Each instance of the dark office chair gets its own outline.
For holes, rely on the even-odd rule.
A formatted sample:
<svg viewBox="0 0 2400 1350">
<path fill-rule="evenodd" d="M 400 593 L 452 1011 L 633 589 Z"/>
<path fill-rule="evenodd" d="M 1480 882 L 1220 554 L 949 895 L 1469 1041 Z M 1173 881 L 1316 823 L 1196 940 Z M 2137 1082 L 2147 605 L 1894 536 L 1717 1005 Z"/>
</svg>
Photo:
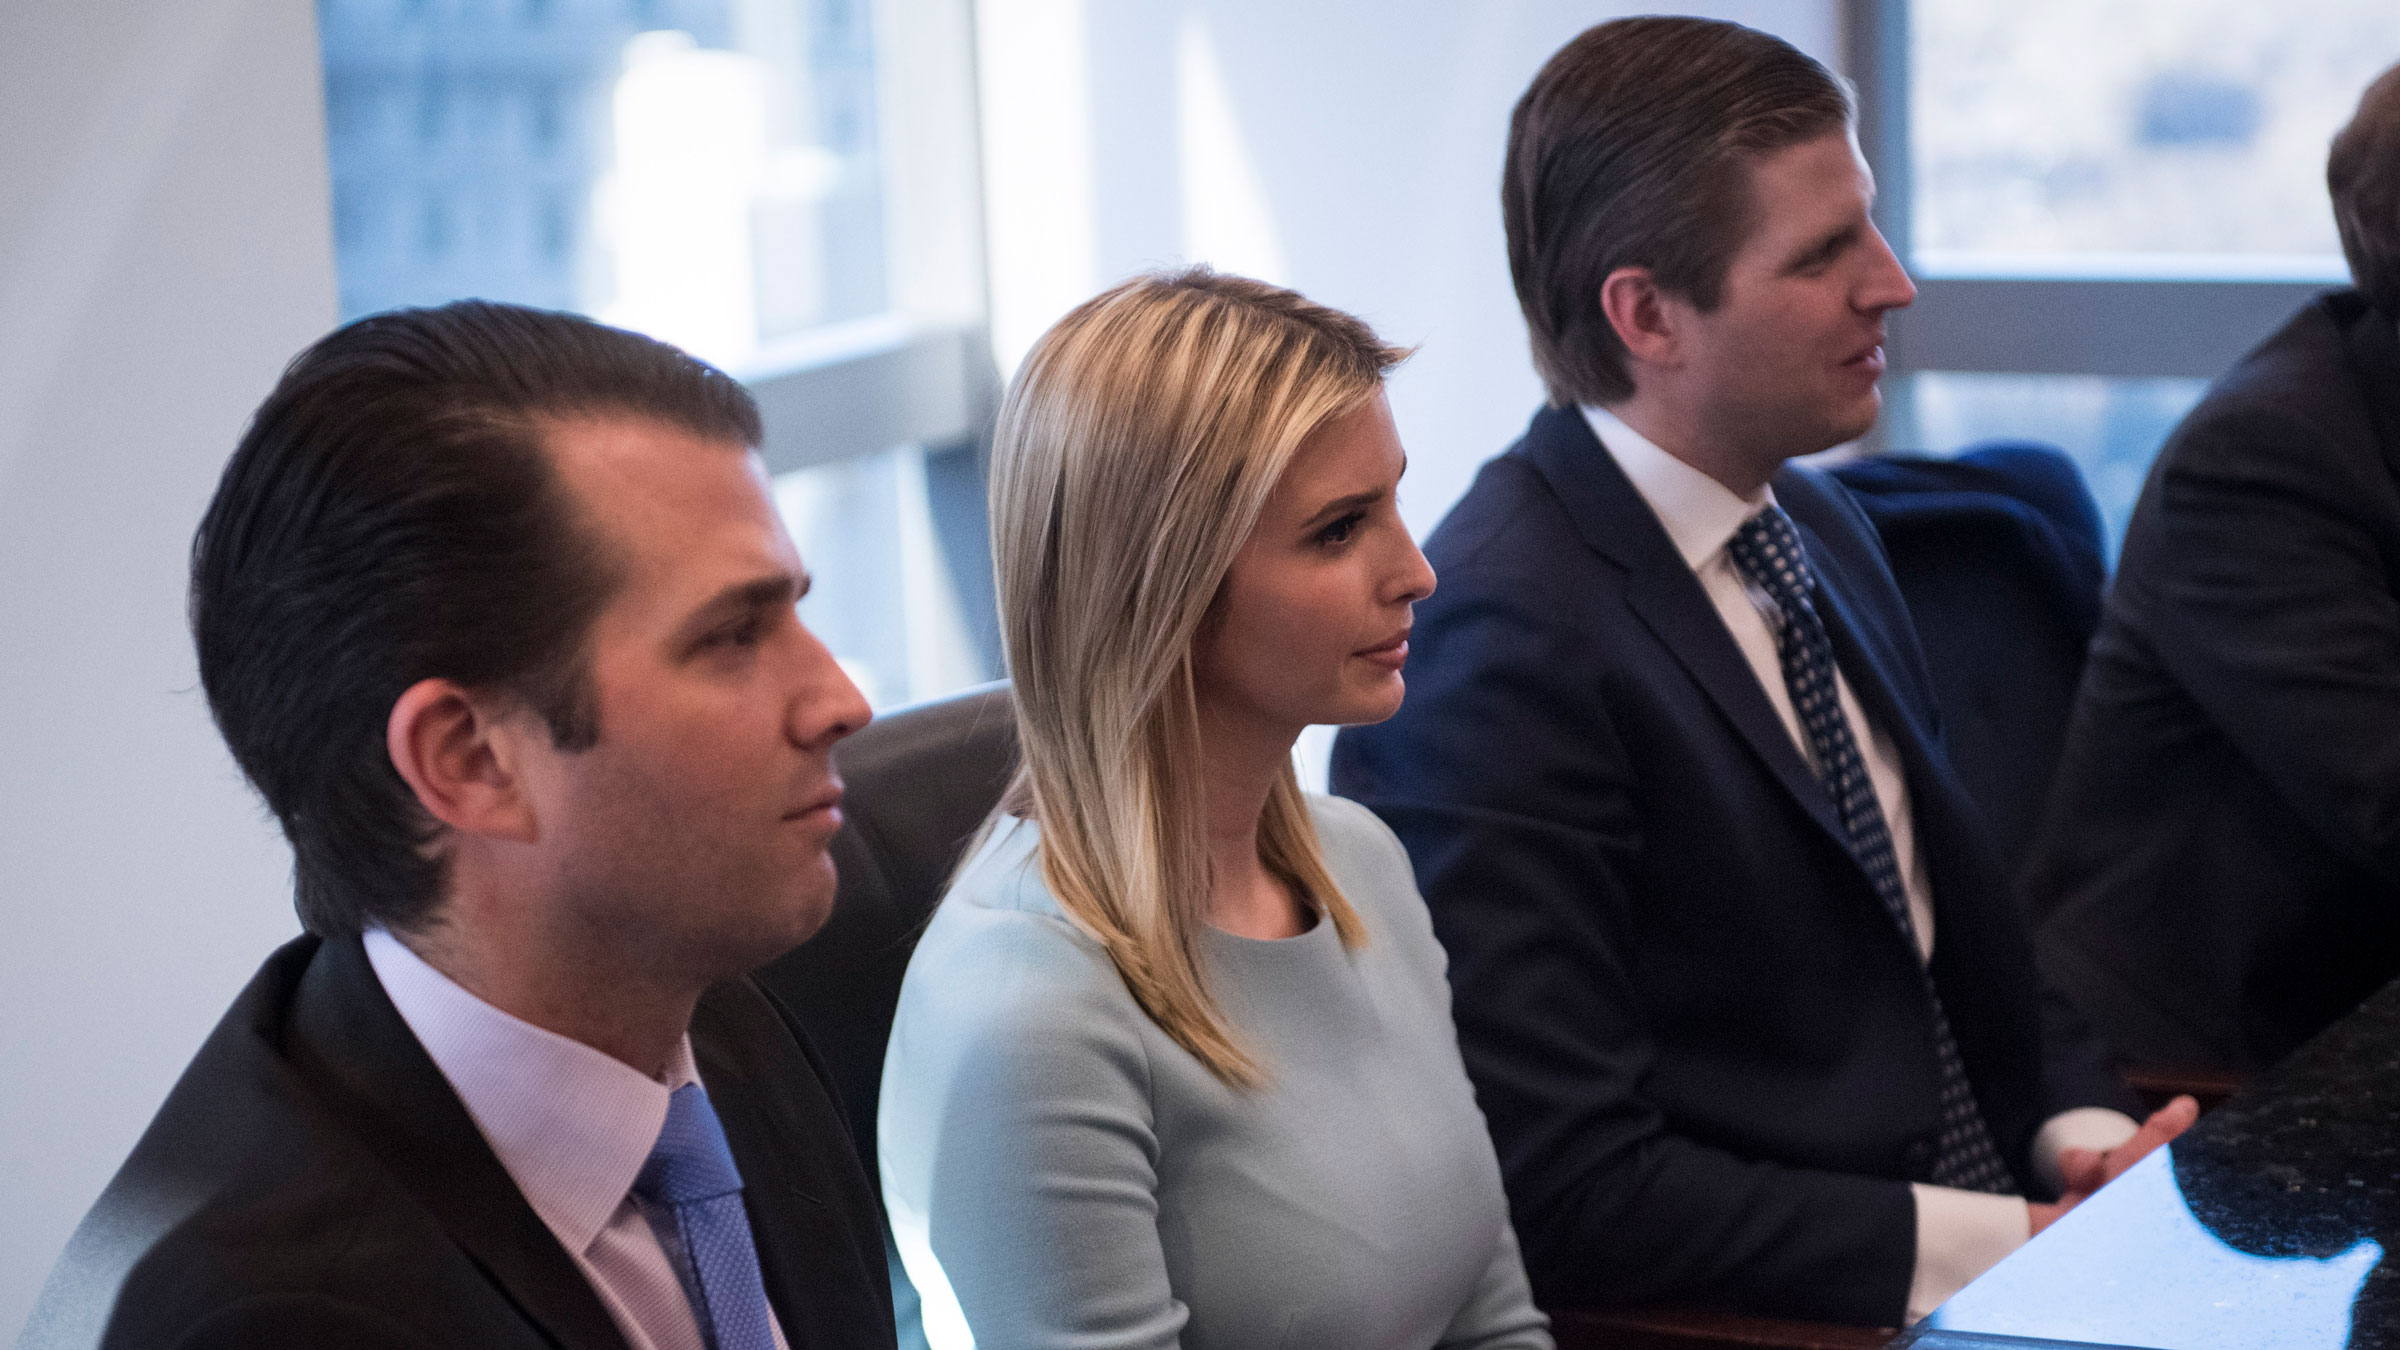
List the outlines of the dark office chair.
<svg viewBox="0 0 2400 1350">
<path fill-rule="evenodd" d="M 1881 537 L 1924 649 L 1952 762 L 1968 793 L 1986 815 L 1999 856 L 2012 875 L 2022 867 L 2053 776 L 2089 645 L 2097 628 L 2106 576 L 2099 512 L 2073 462 L 2054 447 L 2028 442 L 1985 442 L 1954 457 L 1882 456 L 1837 465 L 1831 472 L 1854 492 Z"/>
<path fill-rule="evenodd" d="M 1001 681 L 880 717 L 840 745 L 834 759 L 845 784 L 845 824 L 831 845 L 839 876 L 835 912 L 817 936 L 759 972 L 757 977 L 797 1014 L 832 1073 L 866 1171 L 878 1188 L 875 1122 L 884 1054 L 909 956 L 967 842 L 1004 791 L 1016 765 L 1016 739 L 1008 686 Z"/>
</svg>

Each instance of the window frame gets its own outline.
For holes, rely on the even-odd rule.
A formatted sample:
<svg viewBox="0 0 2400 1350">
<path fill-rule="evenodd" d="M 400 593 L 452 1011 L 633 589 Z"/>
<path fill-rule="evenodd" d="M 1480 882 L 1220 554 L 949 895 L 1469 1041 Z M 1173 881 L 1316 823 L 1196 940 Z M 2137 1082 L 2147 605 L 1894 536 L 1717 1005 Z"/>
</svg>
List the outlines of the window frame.
<svg viewBox="0 0 2400 1350">
<path fill-rule="evenodd" d="M 1873 218 L 1918 286 L 1915 304 L 1887 319 L 1887 372 L 1895 378 L 1923 372 L 2083 375 L 2123 378 L 2215 378 L 2314 295 L 2347 283 L 2345 278 L 2140 276 L 2141 267 L 2066 266 L 2024 276 L 1922 267 L 1912 245 L 1909 71 L 1910 0 L 1841 0 L 1844 59 L 1859 95 L 1859 140 L 1880 189 Z"/>
<path fill-rule="evenodd" d="M 991 341 L 973 0 L 873 0 L 888 307 L 879 315 L 818 327 L 768 345 L 735 370 L 758 401 L 766 433 L 761 451 L 770 473 L 781 474 L 917 444 L 936 454 L 979 450 L 998 406 L 1000 386 Z"/>
</svg>

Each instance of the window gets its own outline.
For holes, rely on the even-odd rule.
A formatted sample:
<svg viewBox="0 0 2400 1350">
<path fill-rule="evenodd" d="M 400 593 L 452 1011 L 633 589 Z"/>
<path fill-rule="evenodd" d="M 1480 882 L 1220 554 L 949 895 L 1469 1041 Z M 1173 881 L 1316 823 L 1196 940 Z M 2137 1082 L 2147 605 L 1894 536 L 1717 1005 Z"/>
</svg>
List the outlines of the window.
<svg viewBox="0 0 2400 1350">
<path fill-rule="evenodd" d="M 2003 6 L 1983 0 L 1917 0 L 1909 34 L 1912 242 L 1920 264 L 1934 271 L 2339 278 L 2343 270 L 2324 184 L 2325 148 L 2367 84 L 2400 50 L 2400 12 L 2385 0 L 2326 0 L 2268 7 L 2245 0 L 2022 0 Z"/>
<path fill-rule="evenodd" d="M 673 342 L 745 379 L 760 400 L 786 520 L 820 581 L 802 611 L 879 705 L 919 699 L 991 676 L 999 665 L 982 522 L 980 439 L 997 393 L 985 328 L 968 0 L 318 0 L 343 316 L 475 296 L 581 312 Z"/>
<path fill-rule="evenodd" d="M 2346 282 L 2323 183 L 2325 148 L 2371 77 L 2400 57 L 2400 12 L 2386 0 L 2299 0 L 2270 7 L 2228 0 L 1849 0 L 1850 61 L 1863 90 L 1862 137 L 1882 188 L 1878 219 L 1920 283 L 1918 304 L 1891 319 L 1889 409 L 1878 437 L 1886 448 L 1944 452 L 1989 435 L 2052 439 L 2076 457 L 2118 536 L 2160 442 L 2213 378 L 2321 288 Z"/>
</svg>

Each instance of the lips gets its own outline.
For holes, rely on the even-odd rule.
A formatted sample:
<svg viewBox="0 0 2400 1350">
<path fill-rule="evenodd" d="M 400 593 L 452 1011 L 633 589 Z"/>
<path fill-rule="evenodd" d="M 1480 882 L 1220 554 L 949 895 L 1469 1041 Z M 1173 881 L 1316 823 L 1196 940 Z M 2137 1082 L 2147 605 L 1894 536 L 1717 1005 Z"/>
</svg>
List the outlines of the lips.
<svg viewBox="0 0 2400 1350">
<path fill-rule="evenodd" d="M 840 806 L 844 793 L 843 785 L 836 781 L 801 804 L 786 812 L 782 818 L 788 822 L 799 822 L 821 815 L 837 827 L 842 821 Z"/>
<path fill-rule="evenodd" d="M 1371 647 L 1360 650 L 1355 655 L 1372 662 L 1397 670 L 1405 664 L 1409 650 L 1408 641 L 1410 630 L 1404 629 L 1392 637 Z"/>
<path fill-rule="evenodd" d="M 1882 343 L 1879 338 L 1858 351 L 1841 363 L 1846 368 L 1862 370 L 1872 374 L 1880 374 L 1885 369 L 1886 359 Z"/>
</svg>

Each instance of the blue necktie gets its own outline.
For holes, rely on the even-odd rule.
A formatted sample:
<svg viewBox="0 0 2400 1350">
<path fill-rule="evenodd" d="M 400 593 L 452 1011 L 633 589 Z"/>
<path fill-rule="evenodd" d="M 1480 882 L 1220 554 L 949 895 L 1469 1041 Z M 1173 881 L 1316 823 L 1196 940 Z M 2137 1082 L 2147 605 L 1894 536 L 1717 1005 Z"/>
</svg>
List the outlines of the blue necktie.
<svg viewBox="0 0 2400 1350">
<path fill-rule="evenodd" d="M 1832 647 L 1812 599 L 1815 584 L 1804 549 L 1787 514 L 1770 504 L 1746 521 L 1727 544 L 1736 566 L 1774 599 L 1781 615 L 1776 638 L 1780 665 L 1793 705 L 1815 754 L 1817 769 L 1847 836 L 1845 842 L 1914 955 L 1918 950 L 1902 874 L 1886 821 L 1853 732 L 1839 702 Z M 1930 1179 L 1936 1184 L 1981 1192 L 2014 1194 L 2017 1185 L 1993 1142 L 1929 970 L 1917 960 L 1929 1006 L 1940 1073 L 1940 1132 Z"/>
<path fill-rule="evenodd" d="M 709 1350 L 775 1350 L 771 1318 L 749 1221 L 742 1202 L 743 1183 L 705 1090 L 696 1082 L 674 1089 L 661 1133 L 632 1187 L 675 1267 Z"/>
</svg>

